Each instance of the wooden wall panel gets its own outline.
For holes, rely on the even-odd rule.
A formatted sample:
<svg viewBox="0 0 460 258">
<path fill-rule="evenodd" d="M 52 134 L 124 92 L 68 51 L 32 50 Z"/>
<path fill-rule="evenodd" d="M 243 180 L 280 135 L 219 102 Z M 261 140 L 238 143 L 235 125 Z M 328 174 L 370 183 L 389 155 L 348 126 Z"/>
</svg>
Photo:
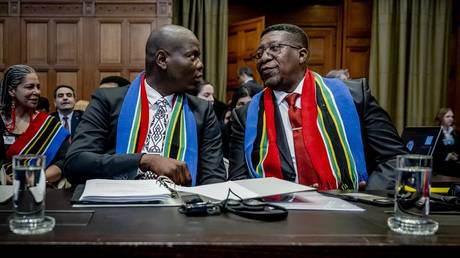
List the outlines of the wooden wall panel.
<svg viewBox="0 0 460 258">
<path fill-rule="evenodd" d="M 347 25 L 347 37 L 370 37 L 372 18 L 372 2 L 367 0 L 348 0 L 347 8 L 350 13 L 348 14 L 353 16 L 347 16 L 346 19 L 348 20 Z"/>
<path fill-rule="evenodd" d="M 145 49 L 146 43 L 152 27 L 150 23 L 133 23 L 129 25 L 129 62 L 132 64 L 144 65 L 145 61 Z"/>
<path fill-rule="evenodd" d="M 50 101 L 50 105 L 52 102 L 53 90 L 48 87 L 49 85 L 48 78 L 48 74 L 47 72 L 43 72 L 37 71 L 37 75 L 40 83 L 41 95 L 42 96 L 47 97 Z M 51 104 L 50 106 L 52 106 Z"/>
<path fill-rule="evenodd" d="M 150 31 L 163 24 L 170 24 L 172 16 L 172 0 L 41 0 L 13 1 L 6 3 L 0 2 L 0 73 L 9 65 L 20 63 L 30 64 L 38 72 L 43 96 L 48 97 L 52 103 L 54 89 L 57 84 L 68 84 L 74 87 L 79 98 L 89 99 L 94 89 L 98 87 L 101 78 L 110 75 L 118 75 L 131 79 L 144 68 L 145 43 Z"/>
<path fill-rule="evenodd" d="M 78 23 L 56 23 L 56 64 L 61 64 L 63 65 L 67 64 L 72 65 L 77 65 L 79 62 L 79 50 L 80 46 L 79 41 L 79 36 L 81 36 L 79 32 Z"/>
<path fill-rule="evenodd" d="M 4 24 L 2 21 L 0 24 L 0 64 L 4 64 L 4 50 L 5 52 L 4 45 Z"/>
<path fill-rule="evenodd" d="M 78 72 L 56 72 L 56 86 L 64 84 L 64 85 L 68 85 L 74 88 L 75 91 L 78 91 Z"/>
<path fill-rule="evenodd" d="M 345 0 L 344 23 L 343 45 L 342 68 L 347 68 L 352 78 L 368 77 L 370 57 L 370 43 L 372 15 L 372 2 L 368 0 Z"/>
<path fill-rule="evenodd" d="M 98 82 L 104 78 L 110 76 L 121 76 L 121 73 L 119 72 L 99 72 L 99 80 Z"/>
<path fill-rule="evenodd" d="M 99 56 L 101 64 L 120 64 L 121 62 L 122 50 L 121 46 L 122 42 L 122 27 L 121 23 L 101 23 L 100 26 L 100 36 L 99 34 L 100 42 L 99 46 L 100 52 L 100 56 Z"/>
<path fill-rule="evenodd" d="M 324 75 L 330 70 L 330 67 L 335 67 L 336 63 L 335 59 L 336 45 L 336 28 L 303 28 L 305 32 L 309 35 L 310 45 L 310 50 L 311 50 L 309 63 L 312 68 L 315 67 L 317 72 Z"/>
<path fill-rule="evenodd" d="M 43 65 L 47 64 L 48 58 L 48 22 L 28 22 L 26 26 L 26 35 L 25 39 L 26 45 L 26 63 L 31 64 L 39 64 Z"/>
<path fill-rule="evenodd" d="M 229 26 L 228 41 L 227 81 L 227 100 L 231 98 L 233 91 L 239 87 L 239 82 L 237 76 L 238 68 L 246 66 L 252 68 L 256 72 L 256 65 L 253 56 L 259 44 L 259 36 L 265 26 L 264 17 L 258 17 L 252 19 L 232 24 Z M 255 80 L 261 81 L 258 73 L 255 73 L 254 76 Z"/>
</svg>

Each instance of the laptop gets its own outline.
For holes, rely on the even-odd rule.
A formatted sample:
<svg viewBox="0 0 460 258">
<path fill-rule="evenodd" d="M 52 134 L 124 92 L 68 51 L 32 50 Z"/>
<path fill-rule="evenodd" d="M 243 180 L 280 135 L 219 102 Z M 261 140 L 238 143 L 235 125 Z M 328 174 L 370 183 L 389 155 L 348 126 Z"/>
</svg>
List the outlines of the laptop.
<svg viewBox="0 0 460 258">
<path fill-rule="evenodd" d="M 441 133 L 441 127 L 438 126 L 434 127 L 425 126 L 427 127 L 406 127 L 403 132 L 401 137 L 407 149 L 411 154 L 430 155 L 432 156 Z"/>
</svg>

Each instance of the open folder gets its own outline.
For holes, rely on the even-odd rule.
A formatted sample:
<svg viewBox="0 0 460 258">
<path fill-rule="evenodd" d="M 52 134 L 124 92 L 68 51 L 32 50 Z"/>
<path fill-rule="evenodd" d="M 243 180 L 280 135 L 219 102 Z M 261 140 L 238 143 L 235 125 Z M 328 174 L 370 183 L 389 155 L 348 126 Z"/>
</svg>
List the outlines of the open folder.
<svg viewBox="0 0 460 258">
<path fill-rule="evenodd" d="M 275 178 L 258 178 L 235 181 L 229 181 L 220 183 L 190 187 L 186 187 L 169 184 L 165 185 L 155 180 L 119 180 L 97 179 L 88 180 L 81 194 L 77 192 L 77 188 L 73 198 L 73 203 L 86 204 L 102 204 L 106 203 L 127 204 L 132 204 L 159 203 L 166 202 L 172 198 L 172 191 L 176 191 L 180 194 L 196 194 L 218 201 L 226 199 L 228 195 L 232 199 L 248 199 L 297 192 L 315 190 L 314 188 Z M 230 189 L 233 194 L 229 194 Z"/>
</svg>

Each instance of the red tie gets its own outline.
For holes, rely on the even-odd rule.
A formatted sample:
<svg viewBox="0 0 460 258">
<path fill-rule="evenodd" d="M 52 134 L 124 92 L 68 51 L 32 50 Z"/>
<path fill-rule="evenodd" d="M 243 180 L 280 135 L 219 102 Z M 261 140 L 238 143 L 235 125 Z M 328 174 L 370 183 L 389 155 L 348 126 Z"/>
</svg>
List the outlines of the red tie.
<svg viewBox="0 0 460 258">
<path fill-rule="evenodd" d="M 64 123 L 64 129 L 65 127 L 68 131 L 69 130 L 68 117 L 66 116 L 63 117 Z"/>
<path fill-rule="evenodd" d="M 308 154 L 303 140 L 302 129 L 301 109 L 297 108 L 295 105 L 296 100 L 299 95 L 298 93 L 293 93 L 285 97 L 285 99 L 289 106 L 289 110 L 288 113 L 292 129 L 296 161 L 297 170 L 298 178 L 299 183 L 306 185 L 312 185 L 318 183 L 318 178 L 314 170 L 312 165 L 311 160 Z"/>
</svg>

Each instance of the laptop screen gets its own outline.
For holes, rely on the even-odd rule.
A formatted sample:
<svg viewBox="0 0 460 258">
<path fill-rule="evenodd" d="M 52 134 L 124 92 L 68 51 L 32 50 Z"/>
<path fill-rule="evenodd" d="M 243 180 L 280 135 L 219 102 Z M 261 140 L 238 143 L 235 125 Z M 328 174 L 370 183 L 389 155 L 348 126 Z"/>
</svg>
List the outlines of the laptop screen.
<svg viewBox="0 0 460 258">
<path fill-rule="evenodd" d="M 434 127 L 406 127 L 403 132 L 402 137 L 404 143 L 410 154 L 414 154 L 427 155 L 433 155 L 434 150 L 435 148 L 441 132 L 441 128 L 438 126 Z"/>
</svg>

